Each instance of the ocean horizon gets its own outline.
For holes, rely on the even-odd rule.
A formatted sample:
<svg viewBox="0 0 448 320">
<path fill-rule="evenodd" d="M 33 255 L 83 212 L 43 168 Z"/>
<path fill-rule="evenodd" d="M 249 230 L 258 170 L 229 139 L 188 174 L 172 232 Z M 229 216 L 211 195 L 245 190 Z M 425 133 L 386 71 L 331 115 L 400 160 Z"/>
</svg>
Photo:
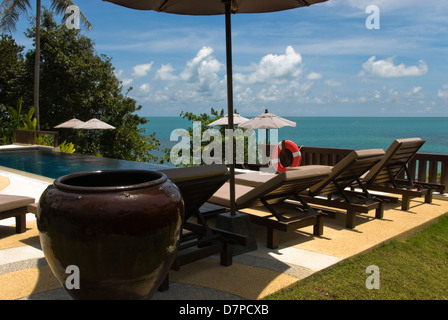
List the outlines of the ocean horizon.
<svg viewBox="0 0 448 320">
<path fill-rule="evenodd" d="M 448 117 L 304 117 L 285 116 L 286 119 L 296 122 L 296 127 L 285 127 L 278 129 L 278 141 L 285 140 L 290 140 L 299 146 L 305 146 L 352 149 L 365 149 L 380 148 L 386 150 L 395 139 L 418 137 L 426 141 L 419 153 L 433 153 L 448 154 Z M 143 127 L 147 134 L 155 133 L 155 137 L 160 143 L 159 150 L 151 153 L 159 157 L 163 155 L 163 150 L 172 148 L 179 141 L 170 141 L 170 135 L 176 129 L 185 129 L 192 127 L 193 123 L 179 116 L 156 116 L 152 117 L 144 117 L 149 121 Z M 253 117 L 244 115 L 247 119 Z"/>
</svg>

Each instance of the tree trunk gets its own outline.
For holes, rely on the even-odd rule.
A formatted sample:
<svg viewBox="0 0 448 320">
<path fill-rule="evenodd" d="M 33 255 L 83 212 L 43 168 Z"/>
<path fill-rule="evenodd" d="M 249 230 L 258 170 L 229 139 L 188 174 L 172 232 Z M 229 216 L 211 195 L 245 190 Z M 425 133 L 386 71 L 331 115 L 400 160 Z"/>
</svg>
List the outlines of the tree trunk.
<svg viewBox="0 0 448 320">
<path fill-rule="evenodd" d="M 41 0 L 36 0 L 36 25 L 35 46 L 36 44 L 35 53 L 35 63 L 34 86 L 34 99 L 35 117 L 37 121 L 36 126 L 36 130 L 40 130 L 39 102 L 39 95 L 40 61 L 40 27 L 41 5 Z"/>
</svg>

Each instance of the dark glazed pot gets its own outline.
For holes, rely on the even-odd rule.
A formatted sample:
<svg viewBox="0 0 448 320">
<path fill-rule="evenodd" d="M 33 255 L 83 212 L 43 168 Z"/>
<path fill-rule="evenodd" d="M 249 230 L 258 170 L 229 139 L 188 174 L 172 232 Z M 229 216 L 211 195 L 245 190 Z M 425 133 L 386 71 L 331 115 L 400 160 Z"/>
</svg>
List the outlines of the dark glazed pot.
<svg viewBox="0 0 448 320">
<path fill-rule="evenodd" d="M 49 265 L 57 279 L 74 299 L 150 299 L 167 274 L 175 257 L 179 241 L 184 210 L 183 200 L 177 187 L 162 172 L 139 170 L 81 172 L 60 177 L 46 189 L 40 198 L 37 215 L 37 222 L 42 248 Z M 68 266 L 76 266 L 79 271 L 79 289 L 65 286 L 68 283 L 76 284 L 73 279 L 76 275 Z"/>
</svg>

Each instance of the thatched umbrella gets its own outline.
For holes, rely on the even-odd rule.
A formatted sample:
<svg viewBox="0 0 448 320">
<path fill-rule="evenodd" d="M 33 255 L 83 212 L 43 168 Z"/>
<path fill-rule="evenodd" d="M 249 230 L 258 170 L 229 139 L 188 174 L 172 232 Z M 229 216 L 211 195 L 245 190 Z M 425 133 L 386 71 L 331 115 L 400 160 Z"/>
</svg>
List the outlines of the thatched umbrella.
<svg viewBox="0 0 448 320">
<path fill-rule="evenodd" d="M 56 126 L 53 128 L 74 128 L 83 124 L 84 124 L 84 122 L 76 118 L 73 118 Z"/>
<path fill-rule="evenodd" d="M 94 118 L 90 119 L 90 120 L 75 127 L 73 128 L 77 129 L 96 130 L 102 130 L 115 129 L 115 127 L 104 122 L 98 119 Z"/>
</svg>

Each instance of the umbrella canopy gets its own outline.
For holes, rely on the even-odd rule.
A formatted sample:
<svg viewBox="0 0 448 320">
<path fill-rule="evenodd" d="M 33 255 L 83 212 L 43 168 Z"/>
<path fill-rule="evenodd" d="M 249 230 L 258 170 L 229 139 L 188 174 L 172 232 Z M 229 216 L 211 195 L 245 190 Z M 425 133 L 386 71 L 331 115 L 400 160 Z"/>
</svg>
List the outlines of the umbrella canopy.
<svg viewBox="0 0 448 320">
<path fill-rule="evenodd" d="M 287 126 L 296 127 L 296 123 L 268 112 L 266 109 L 265 113 L 261 114 L 242 124 L 238 126 L 246 129 L 270 129 L 281 128 Z"/>
<path fill-rule="evenodd" d="M 266 108 L 265 113 L 259 115 L 244 123 L 238 126 L 241 128 L 250 129 L 266 129 L 266 144 L 267 144 L 265 152 L 269 155 L 271 152 L 271 146 L 269 145 L 270 141 L 268 143 L 268 129 L 274 129 L 281 128 L 287 126 L 296 127 L 296 123 L 287 119 L 283 118 L 271 113 L 270 114 Z"/>
<path fill-rule="evenodd" d="M 221 118 L 216 120 L 208 125 L 209 126 L 227 126 L 229 121 L 228 116 L 229 115 L 225 115 L 225 116 Z M 249 121 L 249 119 L 241 116 L 238 114 L 233 114 L 233 121 L 234 125 L 239 125 Z"/>
<path fill-rule="evenodd" d="M 78 119 L 74 118 L 73 118 L 54 127 L 55 128 L 74 128 L 80 125 L 84 124 L 84 122 Z"/>
<path fill-rule="evenodd" d="M 232 13 L 258 13 L 279 11 L 284 10 L 307 6 L 317 3 L 328 1 L 326 0 L 234 0 L 230 1 L 222 0 L 104 0 L 134 9 L 147 10 L 151 10 L 161 12 L 190 15 L 217 15 L 225 13 L 224 3 L 231 2 L 231 9 Z"/>
<path fill-rule="evenodd" d="M 103 0 L 130 8 L 144 10 L 150 10 L 175 14 L 192 15 L 212 15 L 225 14 L 226 53 L 227 83 L 228 124 L 228 128 L 233 129 L 234 124 L 233 119 L 233 85 L 231 31 L 231 13 L 258 13 L 279 11 L 313 5 L 314 4 L 327 1 L 328 0 Z M 230 211 L 233 216 L 235 213 L 235 165 L 233 160 L 229 165 L 230 177 Z"/>
<path fill-rule="evenodd" d="M 104 130 L 111 129 L 115 129 L 115 127 L 108 124 L 98 119 L 94 118 L 92 118 L 92 119 L 80 125 L 75 127 L 75 129 L 80 129 L 93 130 L 97 129 Z"/>
<path fill-rule="evenodd" d="M 148 10 L 185 15 L 216 15 L 225 14 L 226 34 L 226 54 L 227 76 L 228 104 L 228 115 L 233 114 L 232 64 L 231 53 L 231 23 L 230 14 L 243 13 L 260 13 L 280 11 L 308 6 L 326 1 L 328 0 L 102 0 L 133 9 Z M 229 116 L 228 128 L 233 128 L 233 117 Z M 230 167 L 232 171 L 232 165 Z"/>
</svg>

